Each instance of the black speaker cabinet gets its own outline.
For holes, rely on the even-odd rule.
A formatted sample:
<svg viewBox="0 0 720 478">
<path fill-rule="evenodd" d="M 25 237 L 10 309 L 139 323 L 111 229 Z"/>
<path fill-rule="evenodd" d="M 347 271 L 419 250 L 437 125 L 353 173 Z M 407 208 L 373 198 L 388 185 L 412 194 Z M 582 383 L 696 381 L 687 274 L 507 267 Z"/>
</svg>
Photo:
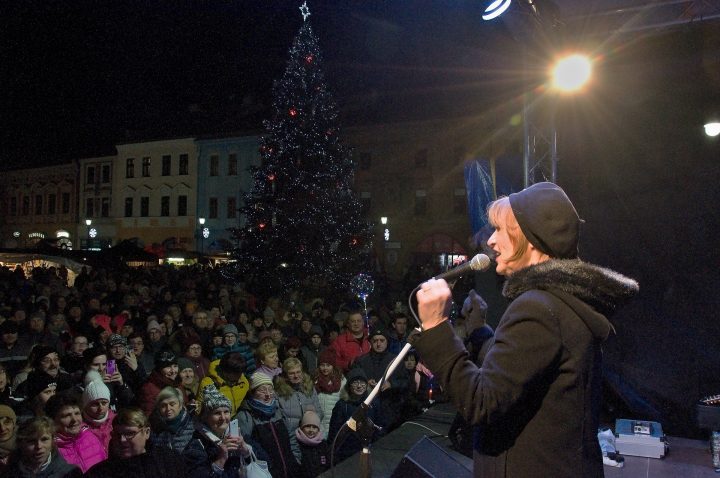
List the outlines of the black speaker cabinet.
<svg viewBox="0 0 720 478">
<path fill-rule="evenodd" d="M 427 437 L 422 437 L 410 450 L 403 458 L 390 478 L 472 478 L 472 470 L 467 468 L 430 439 Z"/>
</svg>

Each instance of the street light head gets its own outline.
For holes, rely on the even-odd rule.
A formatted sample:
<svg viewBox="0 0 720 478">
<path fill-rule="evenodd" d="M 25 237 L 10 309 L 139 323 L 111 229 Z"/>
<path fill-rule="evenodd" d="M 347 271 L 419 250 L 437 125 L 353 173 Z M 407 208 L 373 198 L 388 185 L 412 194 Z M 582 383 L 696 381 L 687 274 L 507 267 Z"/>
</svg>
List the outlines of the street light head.
<svg viewBox="0 0 720 478">
<path fill-rule="evenodd" d="M 717 137 L 720 133 L 720 122 L 716 121 L 712 121 L 714 122 L 709 122 L 704 125 L 705 134 L 710 137 Z"/>
<path fill-rule="evenodd" d="M 206 220 L 204 217 L 200 217 L 198 220 L 200 225 L 204 225 Z"/>
<path fill-rule="evenodd" d="M 86 225 L 89 226 L 92 224 L 92 220 L 90 219 L 86 219 L 85 222 Z"/>
<path fill-rule="evenodd" d="M 590 60 L 587 56 L 580 54 L 573 54 L 562 58 L 552 67 L 552 79 L 553 87 L 557 90 L 568 93 L 576 92 L 583 88 L 589 81 L 592 73 L 592 64 Z"/>
</svg>

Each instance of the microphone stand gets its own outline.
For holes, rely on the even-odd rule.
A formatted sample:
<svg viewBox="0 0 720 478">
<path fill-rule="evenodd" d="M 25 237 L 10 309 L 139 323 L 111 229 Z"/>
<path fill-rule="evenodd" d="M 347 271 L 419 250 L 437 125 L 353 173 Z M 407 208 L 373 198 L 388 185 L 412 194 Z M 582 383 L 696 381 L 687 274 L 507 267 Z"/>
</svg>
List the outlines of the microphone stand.
<svg viewBox="0 0 720 478">
<path fill-rule="evenodd" d="M 376 385 L 369 395 L 353 414 L 353 416 L 346 423 L 349 429 L 358 433 L 363 447 L 360 459 L 360 478 L 371 478 L 371 458 L 370 445 L 374 431 L 378 427 L 366 416 L 372 402 L 379 393 L 382 386 L 385 382 L 393 373 L 412 347 L 412 343 L 407 342 L 403 348 L 397 356 L 390 364 L 386 372 Z M 414 330 L 420 331 L 420 328 Z"/>
</svg>

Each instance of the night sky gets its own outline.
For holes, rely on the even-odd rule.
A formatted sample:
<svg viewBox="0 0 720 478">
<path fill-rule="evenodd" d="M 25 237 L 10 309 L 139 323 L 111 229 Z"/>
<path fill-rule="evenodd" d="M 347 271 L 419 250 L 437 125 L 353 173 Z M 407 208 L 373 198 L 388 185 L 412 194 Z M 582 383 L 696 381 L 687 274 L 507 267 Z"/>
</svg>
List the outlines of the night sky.
<svg viewBox="0 0 720 478">
<path fill-rule="evenodd" d="M 701 125 L 713 108 L 720 109 L 720 29 L 715 21 L 632 34 L 578 37 L 598 57 L 597 73 L 591 93 L 557 103 L 560 166 L 559 180 L 587 222 L 582 232 L 581 257 L 615 269 L 640 281 L 641 297 L 614 319 L 618 333 L 606 345 L 606 363 L 667 417 L 666 432 L 691 435 L 693 403 L 702 395 L 720 393 L 719 341 L 720 238 L 720 141 L 704 136 Z M 297 1 L 160 1 L 29 0 L 3 3 L 0 19 L 0 155 L 2 167 L 21 167 L 113 153 L 115 143 L 166 137 L 259 130 L 269 111 L 272 83 L 284 70 L 288 49 L 302 22 Z M 550 56 L 545 42 L 535 42 L 509 28 L 518 22 L 482 23 L 480 1 L 392 1 L 310 0 L 311 20 L 323 51 L 328 85 L 337 97 L 344 125 L 403 119 L 439 118 L 462 114 L 491 115 L 495 104 L 515 104 L 523 90 L 522 63 L 523 42 L 531 59 L 540 62 Z M 497 117 L 498 129 L 506 126 L 508 117 Z"/>
</svg>

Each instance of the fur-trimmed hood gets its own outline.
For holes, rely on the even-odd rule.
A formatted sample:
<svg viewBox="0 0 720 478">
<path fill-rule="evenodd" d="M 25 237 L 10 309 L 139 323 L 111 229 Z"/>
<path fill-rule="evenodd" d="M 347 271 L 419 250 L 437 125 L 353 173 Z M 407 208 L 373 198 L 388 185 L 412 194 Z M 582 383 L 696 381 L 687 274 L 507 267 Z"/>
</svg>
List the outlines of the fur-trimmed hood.
<svg viewBox="0 0 720 478">
<path fill-rule="evenodd" d="M 584 262 L 579 259 L 553 259 L 525 268 L 509 276 L 503 288 L 503 295 L 512 300 L 528 290 L 538 289 L 543 290 L 559 290 L 573 296 L 589 305 L 602 314 L 609 315 L 639 292 L 639 287 L 636 281 L 614 271 Z"/>
</svg>

